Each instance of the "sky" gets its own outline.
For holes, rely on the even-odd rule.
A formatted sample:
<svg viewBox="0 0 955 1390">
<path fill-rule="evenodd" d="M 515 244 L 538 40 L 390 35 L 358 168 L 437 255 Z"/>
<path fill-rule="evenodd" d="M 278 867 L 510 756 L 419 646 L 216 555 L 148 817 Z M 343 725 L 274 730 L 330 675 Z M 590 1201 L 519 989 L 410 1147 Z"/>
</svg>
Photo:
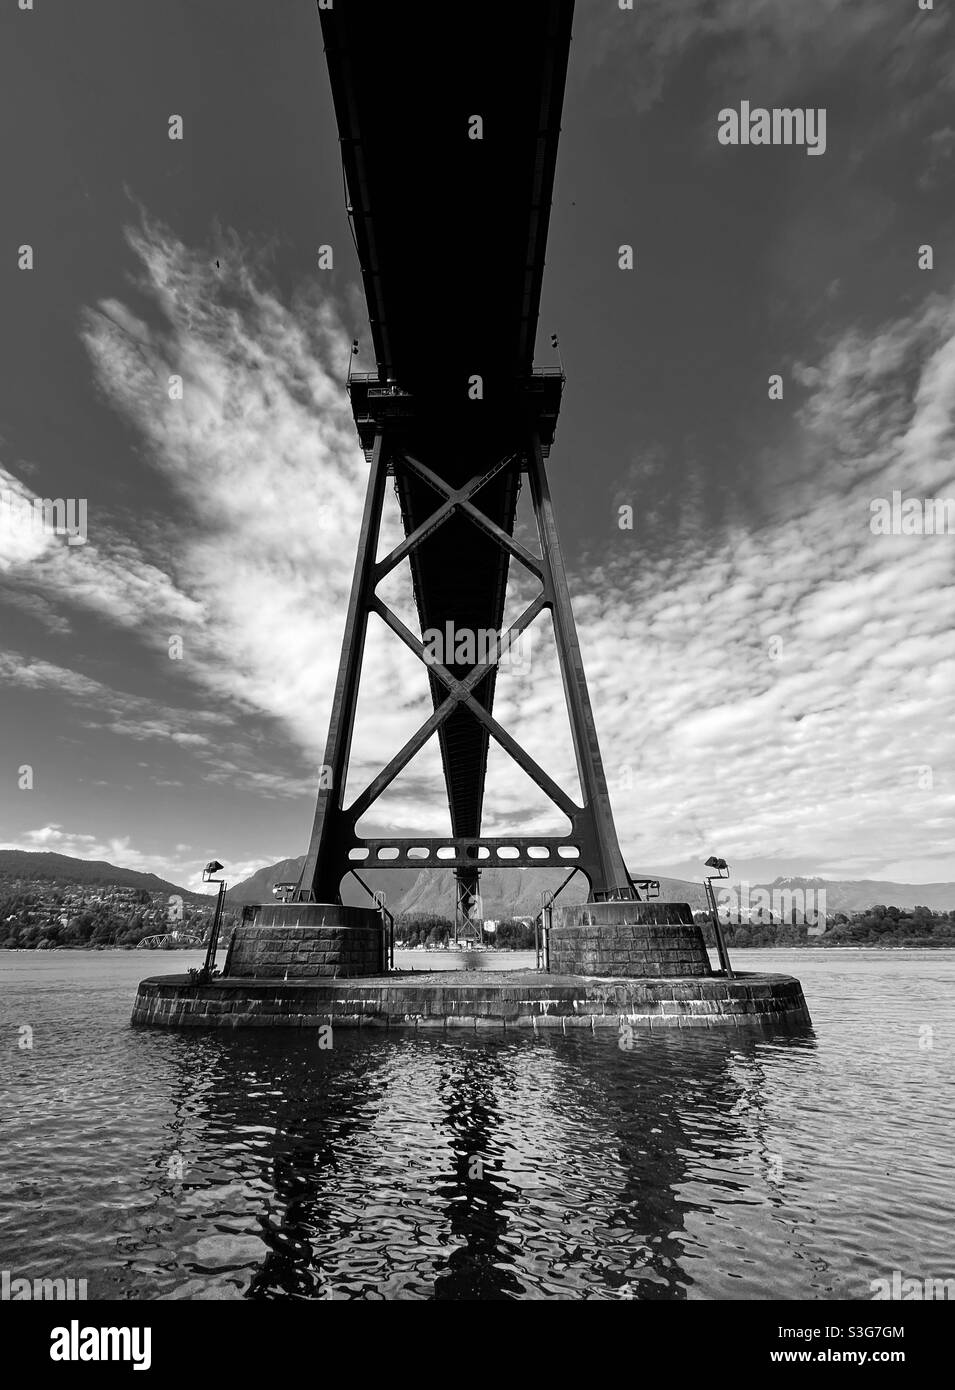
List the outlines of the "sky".
<svg viewBox="0 0 955 1390">
<path fill-rule="evenodd" d="M 712 852 L 754 877 L 786 873 L 923 882 L 955 879 L 955 534 L 878 534 L 879 499 L 955 499 L 955 19 L 945 3 L 923 11 L 916 0 L 636 0 L 577 0 L 536 360 L 554 366 L 549 334 L 558 331 L 568 381 L 549 472 L 619 836 L 631 872 L 695 876 Z M 362 370 L 373 364 L 314 0 L 36 0 L 31 11 L 6 3 L 0 16 L 0 109 L 4 125 L 0 347 L 0 845 L 106 859 L 193 886 L 213 855 L 235 880 L 307 847 L 367 475 L 343 385 L 353 336 Z M 376 622 L 370 630 L 349 787 L 363 787 L 430 710 L 422 667 Z M 494 714 L 553 776 L 578 790 L 556 662 L 543 621 L 523 665 L 502 672 Z M 434 745 L 412 763 L 361 828 L 441 834 L 448 826 Z M 826 148 L 720 144 L 720 111 L 752 107 L 826 110 Z M 484 831 L 560 830 L 538 790 L 492 746 Z M 84 499 L 86 543 L 21 525 L 12 499 Z M 410 613 L 405 575 L 382 595 Z M 509 612 L 531 592 L 515 574 Z M 333 246 L 333 268 L 319 269 L 318 246 Z M 182 400 L 169 399 L 170 375 L 184 379 Z M 170 116 L 182 116 L 182 140 L 168 139 Z M 619 268 L 622 245 L 634 247 L 633 270 Z M 389 514 L 381 550 L 399 534 Z"/>
</svg>

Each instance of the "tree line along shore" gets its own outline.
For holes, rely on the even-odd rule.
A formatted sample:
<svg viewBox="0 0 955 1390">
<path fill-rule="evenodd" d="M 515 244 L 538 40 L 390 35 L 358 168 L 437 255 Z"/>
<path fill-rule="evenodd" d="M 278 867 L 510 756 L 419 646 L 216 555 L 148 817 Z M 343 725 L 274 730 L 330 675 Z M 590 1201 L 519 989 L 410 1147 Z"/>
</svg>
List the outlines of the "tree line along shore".
<svg viewBox="0 0 955 1390">
<path fill-rule="evenodd" d="M 183 937 L 192 943 L 207 941 L 212 918 L 212 901 L 175 900 L 143 889 L 104 886 L 92 891 L 48 886 L 0 890 L 0 949 L 134 949 L 148 939 L 160 939 L 167 949 L 180 949 Z M 860 912 L 830 914 L 821 933 L 804 925 L 765 919 L 762 912 L 749 921 L 723 923 L 723 936 L 730 947 L 788 947 L 827 948 L 842 946 L 955 947 L 955 909 L 943 913 L 924 907 L 901 909 L 891 905 L 875 905 Z M 396 949 L 446 948 L 454 942 L 454 923 L 439 914 L 406 913 L 395 918 Z M 526 951 L 535 949 L 534 918 L 502 918 L 483 932 L 483 944 L 490 949 Z M 240 910 L 226 908 L 220 940 L 225 943 L 240 918 Z M 707 944 L 715 947 L 715 935 L 708 915 L 698 911 L 693 917 L 701 924 Z"/>
</svg>

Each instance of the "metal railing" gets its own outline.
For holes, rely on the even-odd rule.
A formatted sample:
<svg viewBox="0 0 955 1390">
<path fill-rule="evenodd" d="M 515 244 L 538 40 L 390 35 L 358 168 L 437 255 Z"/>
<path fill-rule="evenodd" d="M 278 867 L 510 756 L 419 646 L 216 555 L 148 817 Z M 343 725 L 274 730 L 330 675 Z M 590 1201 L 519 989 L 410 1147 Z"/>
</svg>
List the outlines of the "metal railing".
<svg viewBox="0 0 955 1390">
<path fill-rule="evenodd" d="M 381 917 L 382 925 L 382 948 L 381 952 L 382 970 L 394 971 L 395 931 L 395 916 L 387 909 L 384 890 L 372 890 L 352 866 L 350 873 L 374 901 Z"/>
</svg>

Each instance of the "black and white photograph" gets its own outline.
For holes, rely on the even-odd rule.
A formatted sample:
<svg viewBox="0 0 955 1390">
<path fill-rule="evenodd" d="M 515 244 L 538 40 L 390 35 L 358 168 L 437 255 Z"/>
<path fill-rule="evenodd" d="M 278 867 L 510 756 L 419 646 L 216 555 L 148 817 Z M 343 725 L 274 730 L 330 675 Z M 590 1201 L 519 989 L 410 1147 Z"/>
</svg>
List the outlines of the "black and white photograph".
<svg viewBox="0 0 955 1390">
<path fill-rule="evenodd" d="M 241 1373 L 332 1332 L 317 1303 L 606 1302 L 687 1370 L 893 1366 L 899 1375 L 936 1366 L 955 1288 L 955 16 L 948 0 L 0 0 L 0 1324 L 28 1366 L 153 1374 Z"/>
</svg>

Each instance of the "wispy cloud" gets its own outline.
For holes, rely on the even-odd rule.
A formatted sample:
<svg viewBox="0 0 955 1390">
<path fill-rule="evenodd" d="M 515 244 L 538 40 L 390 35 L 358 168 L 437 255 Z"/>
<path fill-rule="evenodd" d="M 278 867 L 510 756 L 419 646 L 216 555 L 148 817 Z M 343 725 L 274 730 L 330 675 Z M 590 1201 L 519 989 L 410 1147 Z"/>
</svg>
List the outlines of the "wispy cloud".
<svg viewBox="0 0 955 1390">
<path fill-rule="evenodd" d="M 955 639 L 950 619 L 955 601 L 955 536 L 876 536 L 870 531 L 870 501 L 899 489 L 916 496 L 955 496 L 955 300 L 936 295 L 916 313 L 886 324 L 870 335 L 848 330 L 802 378 L 810 390 L 789 449 L 778 459 L 772 505 L 763 522 L 727 523 L 693 545 L 677 546 L 668 561 L 644 552 L 639 528 L 633 533 L 633 555 L 621 554 L 576 585 L 582 636 L 622 834 L 645 865 L 677 861 L 707 845 L 738 856 L 782 852 L 859 873 L 918 855 L 940 861 L 955 842 Z"/>
<path fill-rule="evenodd" d="M 148 219 L 129 239 L 143 266 L 139 287 L 157 311 L 149 324 L 116 301 L 104 302 L 88 318 L 84 336 L 103 390 L 144 435 L 153 465 L 178 494 L 176 531 L 169 538 L 169 567 L 197 605 L 183 629 L 187 665 L 195 681 L 278 718 L 316 764 L 323 750 L 324 720 L 316 715 L 330 703 L 360 517 L 366 471 L 339 374 L 350 344 L 332 303 L 304 291 L 288 306 L 259 282 L 262 272 L 234 240 L 216 272 L 207 254 L 190 250 Z M 398 690 L 396 659 L 371 650 L 372 675 Z M 401 698 L 396 698 L 377 718 L 383 740 L 401 717 Z M 169 400 L 168 381 L 173 374 L 184 378 L 183 400 Z"/>
<path fill-rule="evenodd" d="M 599 67 L 603 82 L 616 79 L 637 109 L 647 109 L 662 99 L 668 84 L 693 54 L 706 51 L 705 81 L 709 89 L 755 83 L 781 105 L 794 93 L 843 78 L 848 66 L 855 72 L 864 64 L 889 89 L 910 88 L 925 102 L 938 89 L 952 91 L 953 79 L 945 54 L 952 18 L 940 6 L 931 14 L 887 0 L 870 0 L 864 5 L 848 4 L 843 0 L 723 0 L 716 6 L 708 0 L 637 0 L 632 9 L 623 11 L 595 0 L 584 0 L 575 30 L 575 62 L 583 79 Z"/>
</svg>

